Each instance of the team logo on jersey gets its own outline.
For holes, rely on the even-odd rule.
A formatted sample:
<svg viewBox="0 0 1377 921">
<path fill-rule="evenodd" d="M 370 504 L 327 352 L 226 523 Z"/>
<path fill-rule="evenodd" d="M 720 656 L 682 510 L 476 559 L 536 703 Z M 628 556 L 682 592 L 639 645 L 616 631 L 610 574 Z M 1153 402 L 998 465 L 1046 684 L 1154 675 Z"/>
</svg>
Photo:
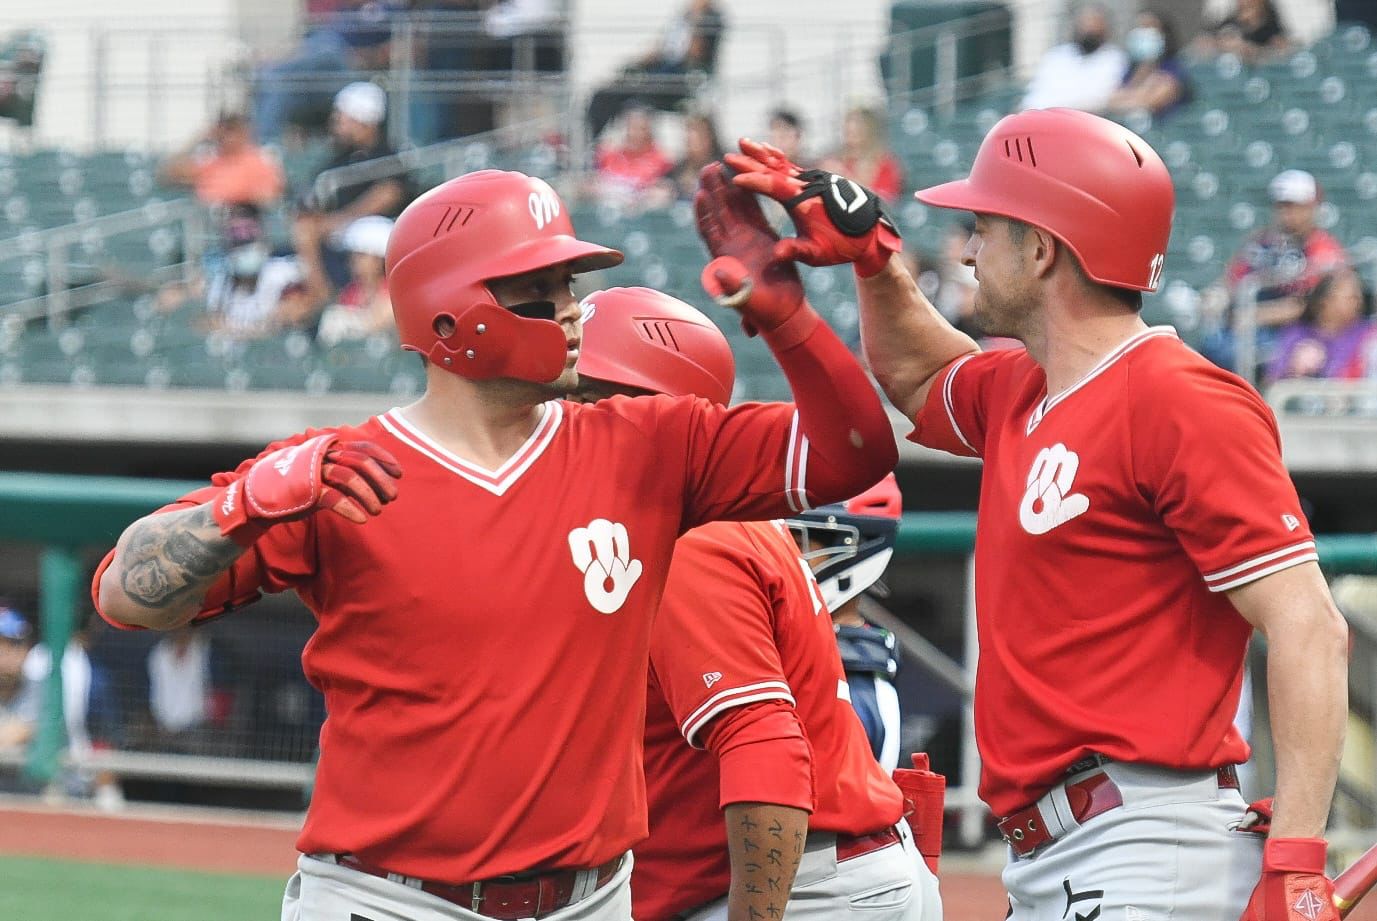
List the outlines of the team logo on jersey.
<svg viewBox="0 0 1377 921">
<path fill-rule="evenodd" d="M 619 610 L 625 602 L 630 591 L 642 574 L 642 563 L 630 556 L 628 532 L 623 524 L 599 518 L 592 521 L 585 527 L 574 528 L 567 537 L 574 565 L 583 573 L 585 594 L 593 608 L 603 614 L 612 614 Z"/>
<path fill-rule="evenodd" d="M 1296 531 L 1300 526 L 1300 521 L 1296 516 L 1289 514 L 1282 514 L 1281 519 L 1288 531 Z"/>
<path fill-rule="evenodd" d="M 1316 921 L 1324 909 L 1324 904 L 1316 895 L 1312 889 L 1306 889 L 1292 907 L 1297 912 L 1312 921 Z"/>
<path fill-rule="evenodd" d="M 1042 535 L 1086 512 L 1089 506 L 1088 498 L 1083 494 L 1071 492 L 1079 464 L 1078 455 L 1060 442 L 1040 451 L 1034 461 L 1027 478 L 1027 487 L 1019 509 L 1020 522 L 1025 531 L 1033 535 Z"/>
<path fill-rule="evenodd" d="M 714 671 L 701 675 L 705 685 L 709 689 L 722 679 L 723 676 L 721 672 Z"/>
<path fill-rule="evenodd" d="M 596 306 L 593 301 L 586 299 L 581 304 L 581 323 L 586 324 L 594 317 L 596 310 Z"/>
<path fill-rule="evenodd" d="M 559 215 L 561 211 L 561 207 L 559 199 L 555 192 L 543 181 L 535 180 L 536 188 L 528 195 L 528 208 L 537 228 L 542 229 Z"/>
</svg>

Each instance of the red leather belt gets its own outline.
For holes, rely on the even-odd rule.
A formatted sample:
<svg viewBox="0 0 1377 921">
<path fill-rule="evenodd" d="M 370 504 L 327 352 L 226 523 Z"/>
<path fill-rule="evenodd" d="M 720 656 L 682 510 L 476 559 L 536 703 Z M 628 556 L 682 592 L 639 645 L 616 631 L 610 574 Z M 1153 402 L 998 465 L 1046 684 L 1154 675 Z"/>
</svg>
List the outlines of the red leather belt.
<svg viewBox="0 0 1377 921">
<path fill-rule="evenodd" d="M 837 835 L 836 848 L 836 858 L 838 862 L 849 860 L 900 842 L 901 837 L 896 827 L 892 826 L 877 832 L 860 836 Z"/>
<path fill-rule="evenodd" d="M 405 877 L 365 863 L 350 855 L 335 855 L 336 864 L 370 875 L 403 883 L 485 917 L 510 921 L 517 919 L 539 919 L 569 905 L 581 870 L 556 870 L 541 874 L 521 877 L 501 877 L 485 881 L 455 885 Z M 623 858 L 619 857 L 595 868 L 597 875 L 594 890 L 602 888 L 620 869 Z"/>
<path fill-rule="evenodd" d="M 1107 773 L 1101 770 L 1084 779 L 1068 784 L 1064 787 L 1071 813 L 1078 824 L 1123 805 L 1122 793 Z M 1016 855 L 1024 856 L 1056 839 L 1047 826 L 1036 803 L 998 821 L 999 831 Z M 1235 767 L 1231 765 L 1217 769 L 1219 788 L 1238 789 L 1239 785 Z"/>
</svg>

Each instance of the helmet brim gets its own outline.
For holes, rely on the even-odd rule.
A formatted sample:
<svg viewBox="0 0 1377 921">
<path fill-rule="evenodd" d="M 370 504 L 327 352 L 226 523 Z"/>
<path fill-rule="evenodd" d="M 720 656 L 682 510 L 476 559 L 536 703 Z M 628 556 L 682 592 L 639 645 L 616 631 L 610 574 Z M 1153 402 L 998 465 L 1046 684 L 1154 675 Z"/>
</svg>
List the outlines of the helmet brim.
<svg viewBox="0 0 1377 921">
<path fill-rule="evenodd" d="M 1021 220 L 1025 218 L 1013 213 L 1007 206 L 1001 206 L 999 198 L 983 193 L 972 185 L 967 178 L 944 183 L 914 192 L 915 198 L 922 203 L 939 208 L 985 213 Z"/>
<path fill-rule="evenodd" d="M 568 235 L 559 235 L 531 240 L 502 254 L 495 262 L 493 274 L 484 275 L 484 280 L 518 275 L 563 264 L 569 264 L 571 271 L 577 274 L 613 267 L 624 262 L 624 256 L 620 251 L 584 241 Z"/>
</svg>

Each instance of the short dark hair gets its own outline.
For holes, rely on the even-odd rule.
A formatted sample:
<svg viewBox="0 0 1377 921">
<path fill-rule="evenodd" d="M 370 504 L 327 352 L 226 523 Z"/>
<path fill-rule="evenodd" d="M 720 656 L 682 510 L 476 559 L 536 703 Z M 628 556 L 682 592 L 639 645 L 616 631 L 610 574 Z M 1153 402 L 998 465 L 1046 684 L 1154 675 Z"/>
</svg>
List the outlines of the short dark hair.
<svg viewBox="0 0 1377 921">
<path fill-rule="evenodd" d="M 779 108 L 772 111 L 769 115 L 769 122 L 781 122 L 797 131 L 803 131 L 803 123 L 801 117 L 793 110 L 786 108 Z"/>
<path fill-rule="evenodd" d="M 1100 289 L 1128 308 L 1139 313 L 1143 306 L 1142 292 L 1135 290 L 1101 283 L 1090 278 L 1080 260 L 1072 250 L 1058 237 L 1058 241 L 1064 247 L 1076 272 L 1089 286 Z M 1016 245 L 1022 245 L 1028 231 L 1032 225 L 1019 219 L 1003 218 L 1008 223 L 1010 237 Z"/>
</svg>

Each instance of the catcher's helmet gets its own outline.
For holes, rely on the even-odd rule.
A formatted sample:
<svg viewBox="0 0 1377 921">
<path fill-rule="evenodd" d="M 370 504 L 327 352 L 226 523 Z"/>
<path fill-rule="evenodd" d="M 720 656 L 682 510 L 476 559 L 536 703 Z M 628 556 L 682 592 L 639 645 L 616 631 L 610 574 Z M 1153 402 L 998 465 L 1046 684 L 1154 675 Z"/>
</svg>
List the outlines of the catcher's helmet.
<svg viewBox="0 0 1377 921">
<path fill-rule="evenodd" d="M 893 554 L 902 510 L 902 498 L 895 475 L 889 474 L 878 483 L 846 502 L 826 505 L 799 513 L 786 521 L 798 542 L 804 559 L 809 561 L 822 560 L 813 570 L 829 610 L 833 611 L 863 591 L 875 587 Z"/>
<path fill-rule="evenodd" d="M 562 201 L 545 181 L 516 172 L 484 170 L 451 179 L 417 198 L 398 217 L 388 242 L 386 260 L 389 288 L 402 348 L 420 352 L 441 368 L 471 379 L 509 377 L 540 382 L 552 381 L 562 373 L 567 359 L 567 337 L 559 325 L 548 319 L 527 319 L 499 305 L 485 284 L 492 279 L 521 274 L 566 263 L 577 273 L 618 265 L 624 257 L 616 250 L 578 240 Z M 436 327 L 453 323 L 453 331 L 442 337 Z"/>
<path fill-rule="evenodd" d="M 987 135 L 978 150 L 969 177 L 916 192 L 918 200 L 934 206 L 1004 216 L 1043 228 L 1063 242 L 1076 256 L 1088 277 L 1105 285 L 1154 292 L 1160 281 L 1174 210 L 1174 187 L 1164 162 L 1146 142 L 1123 126 L 1089 113 L 1066 109 L 1028 110 L 1002 118 Z"/>
<path fill-rule="evenodd" d="M 707 316 L 685 302 L 653 289 L 642 287 L 617 287 L 591 293 L 583 299 L 583 333 L 577 369 L 580 376 L 673 396 L 695 395 L 723 405 L 729 403 L 734 383 L 735 365 L 731 349 L 723 333 Z"/>
</svg>

